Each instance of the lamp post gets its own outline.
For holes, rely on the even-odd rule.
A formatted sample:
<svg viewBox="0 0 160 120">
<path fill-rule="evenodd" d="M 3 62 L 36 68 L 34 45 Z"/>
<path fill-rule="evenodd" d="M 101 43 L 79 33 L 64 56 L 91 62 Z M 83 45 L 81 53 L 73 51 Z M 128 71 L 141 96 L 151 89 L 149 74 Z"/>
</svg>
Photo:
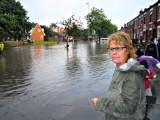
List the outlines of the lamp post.
<svg viewBox="0 0 160 120">
<path fill-rule="evenodd" d="M 88 14 L 89 12 L 89 2 L 86 2 L 86 4 L 88 8 Z"/>
<path fill-rule="evenodd" d="M 90 38 L 90 26 L 87 27 L 89 27 L 88 30 L 88 41 Z M 89 2 L 86 2 L 86 4 L 88 8 L 88 15 L 89 13 Z"/>
</svg>

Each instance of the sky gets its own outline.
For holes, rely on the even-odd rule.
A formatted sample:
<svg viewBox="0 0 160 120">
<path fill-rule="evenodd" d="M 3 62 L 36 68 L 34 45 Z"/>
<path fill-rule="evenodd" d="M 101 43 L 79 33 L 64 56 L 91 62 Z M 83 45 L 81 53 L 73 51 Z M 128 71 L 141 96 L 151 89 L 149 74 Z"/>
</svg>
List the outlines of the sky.
<svg viewBox="0 0 160 120">
<path fill-rule="evenodd" d="M 103 10 L 108 19 L 110 19 L 112 23 L 117 25 L 119 30 L 125 23 L 126 23 L 136 17 L 141 9 L 147 8 L 157 2 L 159 0 L 18 0 L 22 5 L 27 12 L 27 16 L 29 17 L 29 21 L 32 22 L 39 23 L 40 25 L 44 25 L 48 26 L 52 23 L 57 23 L 66 19 L 72 16 L 74 14 L 76 18 L 81 20 L 82 21 L 84 25 L 82 26 L 86 27 L 86 22 L 85 17 L 91 10 L 91 8 L 95 7 Z"/>
</svg>

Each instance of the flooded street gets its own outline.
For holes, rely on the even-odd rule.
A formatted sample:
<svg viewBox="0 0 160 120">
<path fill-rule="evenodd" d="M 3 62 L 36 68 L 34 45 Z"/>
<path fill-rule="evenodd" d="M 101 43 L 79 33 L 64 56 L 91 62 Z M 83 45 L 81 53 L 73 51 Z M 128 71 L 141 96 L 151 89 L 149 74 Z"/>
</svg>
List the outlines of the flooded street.
<svg viewBox="0 0 160 120">
<path fill-rule="evenodd" d="M 65 45 L 63 42 L 58 45 L 52 46 L 34 46 L 14 47 L 9 49 L 5 51 L 3 55 L 0 59 L 0 120 L 104 120 L 104 114 L 100 112 L 94 110 L 91 105 L 90 100 L 93 96 L 97 96 L 104 95 L 107 89 L 110 82 L 114 66 L 107 54 L 105 41 L 101 45 L 94 42 L 80 42 L 75 44 L 70 43 L 70 46 L 68 50 L 64 47 Z"/>
</svg>

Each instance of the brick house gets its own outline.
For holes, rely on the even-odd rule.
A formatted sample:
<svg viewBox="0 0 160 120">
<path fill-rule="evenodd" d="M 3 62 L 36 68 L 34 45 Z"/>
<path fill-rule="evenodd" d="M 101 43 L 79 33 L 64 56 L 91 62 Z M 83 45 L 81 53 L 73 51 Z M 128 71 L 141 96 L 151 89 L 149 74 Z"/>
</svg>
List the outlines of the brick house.
<svg viewBox="0 0 160 120">
<path fill-rule="evenodd" d="M 64 33 L 65 31 L 63 27 L 60 27 L 56 25 L 52 26 L 51 28 L 54 33 L 54 37 L 53 35 L 54 39 L 56 39 L 62 41 L 63 41 L 64 37 Z"/>
<path fill-rule="evenodd" d="M 157 16 L 157 37 L 160 38 L 160 0 L 158 4 L 157 11 L 158 15 Z"/>
<path fill-rule="evenodd" d="M 33 29 L 31 31 L 31 40 L 34 41 L 44 41 L 44 37 L 45 35 L 44 31 L 38 23 L 37 23 Z"/>
<path fill-rule="evenodd" d="M 146 44 L 148 42 L 153 38 L 159 38 L 160 36 L 160 0 L 158 0 L 155 4 L 151 5 L 149 8 L 145 8 L 142 12 L 142 10 L 140 11 L 138 16 L 133 19 L 129 22 L 128 22 L 126 27 L 125 28 L 126 30 L 130 35 L 133 40 L 136 40 L 137 43 L 142 43 Z"/>
</svg>

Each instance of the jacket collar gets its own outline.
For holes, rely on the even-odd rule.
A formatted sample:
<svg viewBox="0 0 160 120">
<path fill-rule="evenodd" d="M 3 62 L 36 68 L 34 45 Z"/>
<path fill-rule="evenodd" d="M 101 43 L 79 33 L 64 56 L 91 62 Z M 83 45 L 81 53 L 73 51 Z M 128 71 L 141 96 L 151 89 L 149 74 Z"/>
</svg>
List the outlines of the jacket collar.
<svg viewBox="0 0 160 120">
<path fill-rule="evenodd" d="M 137 63 L 138 63 L 136 59 L 132 58 L 128 59 L 127 63 L 124 64 L 120 66 L 119 67 L 118 69 L 122 71 L 128 71 L 131 67 Z"/>
</svg>

